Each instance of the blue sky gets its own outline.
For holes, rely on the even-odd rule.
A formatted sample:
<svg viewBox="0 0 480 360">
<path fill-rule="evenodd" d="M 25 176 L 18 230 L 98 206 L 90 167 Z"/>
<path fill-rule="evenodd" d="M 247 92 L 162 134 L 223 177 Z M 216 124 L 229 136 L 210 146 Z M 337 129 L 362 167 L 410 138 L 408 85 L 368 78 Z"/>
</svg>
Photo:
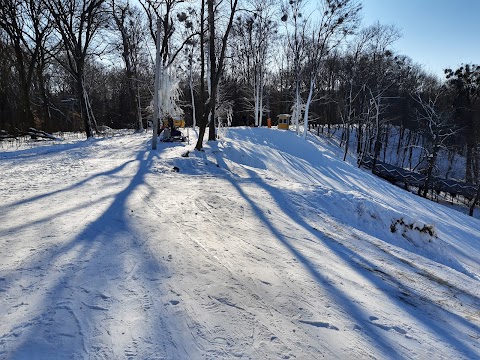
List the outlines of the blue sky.
<svg viewBox="0 0 480 360">
<path fill-rule="evenodd" d="M 421 64 L 425 70 L 442 77 L 444 67 L 456 68 L 462 63 L 480 63 L 480 0 L 363 0 L 363 26 L 371 25 L 378 20 L 383 24 L 394 24 L 402 31 L 402 38 L 394 44 L 395 50 L 412 58 L 414 62 Z"/>
</svg>

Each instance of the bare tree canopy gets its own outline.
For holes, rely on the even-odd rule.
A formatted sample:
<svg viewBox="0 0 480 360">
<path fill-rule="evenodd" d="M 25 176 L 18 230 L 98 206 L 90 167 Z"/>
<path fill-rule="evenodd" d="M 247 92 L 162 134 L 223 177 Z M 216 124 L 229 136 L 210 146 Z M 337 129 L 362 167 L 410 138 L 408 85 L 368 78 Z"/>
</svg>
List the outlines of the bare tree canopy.
<svg viewBox="0 0 480 360">
<path fill-rule="evenodd" d="M 85 86 L 84 74 L 87 57 L 102 52 L 102 46 L 99 42 L 95 43 L 94 41 L 100 30 L 109 23 L 109 19 L 105 4 L 105 0 L 45 0 L 46 6 L 52 17 L 54 24 L 55 34 L 62 45 L 63 52 L 55 56 L 56 60 L 67 70 L 74 79 L 76 83 L 77 100 L 79 105 L 80 112 L 85 126 L 87 137 L 93 137 L 96 123 Z"/>
</svg>

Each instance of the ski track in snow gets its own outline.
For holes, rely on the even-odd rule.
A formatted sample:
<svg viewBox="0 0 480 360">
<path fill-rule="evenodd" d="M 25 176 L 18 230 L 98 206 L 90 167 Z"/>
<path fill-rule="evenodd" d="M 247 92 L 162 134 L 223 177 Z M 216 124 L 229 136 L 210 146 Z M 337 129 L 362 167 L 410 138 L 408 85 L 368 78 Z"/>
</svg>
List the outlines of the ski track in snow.
<svg viewBox="0 0 480 360">
<path fill-rule="evenodd" d="M 471 219 L 453 214 L 449 228 L 443 221 L 445 212 L 440 206 L 406 194 L 366 173 L 337 159 L 335 151 L 320 140 L 305 142 L 290 133 L 264 129 L 229 129 L 224 141 L 208 145 L 205 152 L 191 152 L 188 158 L 179 157 L 186 150 L 183 144 L 160 144 L 157 151 L 148 150 L 148 136 L 137 134 L 1 153 L 0 253 L 3 260 L 0 266 L 0 359 L 242 359 L 469 359 L 480 358 L 479 245 L 480 227 Z M 400 216 L 436 224 L 439 238 L 390 231 L 391 220 Z M 414 214 L 405 211 L 413 205 Z M 179 174 L 170 170 L 179 166 Z M 452 235 L 458 236 L 458 246 Z"/>
</svg>

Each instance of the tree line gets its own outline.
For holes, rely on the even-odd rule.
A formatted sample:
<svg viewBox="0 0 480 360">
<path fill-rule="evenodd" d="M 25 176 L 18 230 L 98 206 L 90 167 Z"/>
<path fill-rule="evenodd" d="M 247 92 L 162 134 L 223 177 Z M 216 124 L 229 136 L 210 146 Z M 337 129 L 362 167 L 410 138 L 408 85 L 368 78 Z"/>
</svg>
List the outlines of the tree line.
<svg viewBox="0 0 480 360">
<path fill-rule="evenodd" d="M 87 137 L 94 136 L 101 126 L 141 129 L 167 116 L 184 118 L 187 124 L 199 127 L 199 141 L 195 147 L 200 150 L 205 132 L 209 128 L 208 139 L 214 140 L 217 127 L 243 125 L 264 126 L 268 118 L 275 120 L 278 114 L 289 113 L 296 132 L 306 137 L 310 127 L 329 133 L 340 131 L 346 158 L 349 152 L 383 161 L 388 160 L 388 149 L 394 149 L 397 165 L 433 175 L 452 176 L 451 167 L 462 157 L 461 179 L 473 183 L 479 183 L 480 163 L 479 143 L 480 137 L 480 66 L 469 64 L 446 70 L 443 78 L 428 74 L 410 58 L 393 50 L 401 34 L 394 26 L 377 23 L 364 28 L 361 23 L 362 7 L 358 0 L 195 0 L 0 0 L 0 129 L 14 135 L 33 127 L 47 132 L 66 131 L 85 131 Z M 450 168 L 439 169 L 439 156 L 449 160 Z"/>
</svg>

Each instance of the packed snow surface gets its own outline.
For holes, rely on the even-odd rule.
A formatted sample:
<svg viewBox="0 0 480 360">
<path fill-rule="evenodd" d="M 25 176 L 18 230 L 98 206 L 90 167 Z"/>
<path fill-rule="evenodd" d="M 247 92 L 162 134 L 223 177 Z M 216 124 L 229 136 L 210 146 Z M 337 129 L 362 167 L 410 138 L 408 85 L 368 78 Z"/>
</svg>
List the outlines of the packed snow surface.
<svg viewBox="0 0 480 360">
<path fill-rule="evenodd" d="M 150 134 L 125 133 L 105 138 L 59 142 L 0 149 L 0 359 L 408 359 L 480 359 L 480 220 L 411 194 L 341 160 L 342 152 L 324 139 L 311 136 L 305 141 L 292 132 L 263 128 L 234 128 L 224 131 L 219 141 L 207 143 L 203 152 L 193 151 L 194 134 L 190 128 L 190 143 L 159 143 L 157 150 L 151 151 Z"/>
</svg>

